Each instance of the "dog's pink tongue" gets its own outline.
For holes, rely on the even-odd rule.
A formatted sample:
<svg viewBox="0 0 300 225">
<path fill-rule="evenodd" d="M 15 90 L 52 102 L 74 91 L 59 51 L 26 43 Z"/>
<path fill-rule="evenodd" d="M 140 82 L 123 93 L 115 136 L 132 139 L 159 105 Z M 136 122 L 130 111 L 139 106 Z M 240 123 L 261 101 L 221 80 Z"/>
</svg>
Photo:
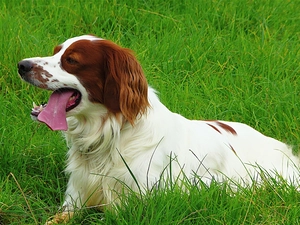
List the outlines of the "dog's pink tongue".
<svg viewBox="0 0 300 225">
<path fill-rule="evenodd" d="M 66 109 L 68 102 L 70 98 L 74 92 L 70 90 L 66 90 L 62 91 L 54 91 L 51 95 L 46 107 L 39 113 L 38 117 L 37 117 L 39 121 L 45 123 L 50 129 L 55 130 L 65 130 L 65 132 L 68 128 L 66 118 Z"/>
</svg>

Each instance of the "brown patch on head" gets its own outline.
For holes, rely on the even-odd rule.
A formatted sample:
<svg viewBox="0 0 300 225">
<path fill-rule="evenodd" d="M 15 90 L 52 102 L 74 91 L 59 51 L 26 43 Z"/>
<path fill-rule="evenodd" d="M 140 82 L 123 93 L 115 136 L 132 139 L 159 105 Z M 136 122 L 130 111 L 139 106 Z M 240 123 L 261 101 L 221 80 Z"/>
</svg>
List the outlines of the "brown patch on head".
<svg viewBox="0 0 300 225">
<path fill-rule="evenodd" d="M 34 79 L 35 79 L 43 83 L 45 83 L 50 80 L 48 78 L 50 78 L 54 76 L 47 71 L 46 70 L 45 71 L 43 67 L 36 64 L 35 63 L 31 72 L 34 74 Z M 46 78 L 43 78 L 42 76 L 43 74 Z"/>
<path fill-rule="evenodd" d="M 62 45 L 59 45 L 54 48 L 53 55 L 57 54 L 62 48 Z"/>
<path fill-rule="evenodd" d="M 34 85 L 43 89 L 47 89 L 48 87 L 47 83 L 49 82 L 49 78 L 53 77 L 53 75 L 51 74 L 43 68 L 43 67 L 33 63 L 32 68 L 23 78 L 24 80 Z"/>
<path fill-rule="evenodd" d="M 67 72 L 76 76 L 89 93 L 89 100 L 93 102 L 97 102 L 105 105 L 112 113 L 116 114 L 121 112 L 128 121 L 133 124 L 138 115 L 144 113 L 149 105 L 148 100 L 148 85 L 140 65 L 130 50 L 119 46 L 110 41 L 104 40 L 79 40 L 70 45 L 65 51 L 61 58 L 61 66 Z"/>
</svg>

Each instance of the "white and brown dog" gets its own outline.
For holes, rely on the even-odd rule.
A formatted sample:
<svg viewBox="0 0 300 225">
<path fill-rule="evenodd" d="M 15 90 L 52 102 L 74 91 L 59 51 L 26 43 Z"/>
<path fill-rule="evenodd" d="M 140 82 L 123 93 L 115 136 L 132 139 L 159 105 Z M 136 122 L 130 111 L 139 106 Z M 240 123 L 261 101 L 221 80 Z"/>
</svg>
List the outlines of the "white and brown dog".
<svg viewBox="0 0 300 225">
<path fill-rule="evenodd" d="M 272 176 L 281 176 L 289 182 L 299 185 L 299 158 L 293 155 L 290 147 L 275 139 L 265 136 L 247 125 L 235 122 L 215 121 L 199 121 L 189 120 L 178 114 L 171 112 L 161 103 L 153 89 L 149 87 L 140 65 L 130 50 L 119 46 L 112 42 L 93 36 L 85 35 L 69 39 L 62 44 L 55 47 L 53 56 L 24 59 L 18 63 L 18 71 L 22 79 L 38 87 L 53 91 L 46 106 L 35 107 L 32 116 L 45 123 L 53 130 L 63 130 L 69 147 L 66 172 L 70 175 L 65 197 L 64 208 L 65 212 L 58 215 L 49 224 L 62 221 L 69 218 L 74 209 L 84 206 L 96 206 L 110 204 L 117 201 L 119 193 L 123 192 L 124 184 L 134 190 L 151 188 L 161 179 L 167 180 L 170 176 L 176 178 L 183 174 L 189 178 L 199 176 L 205 183 L 210 184 L 211 180 L 222 181 L 229 178 L 245 185 L 260 181 L 262 168 Z M 166 169 L 169 165 L 173 170 Z"/>
</svg>

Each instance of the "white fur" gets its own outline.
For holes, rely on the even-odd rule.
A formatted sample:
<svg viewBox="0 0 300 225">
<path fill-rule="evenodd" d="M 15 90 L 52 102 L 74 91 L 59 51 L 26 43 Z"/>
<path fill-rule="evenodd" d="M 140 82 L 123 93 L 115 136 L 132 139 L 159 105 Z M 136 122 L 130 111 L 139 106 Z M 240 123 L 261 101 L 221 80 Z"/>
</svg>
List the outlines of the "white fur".
<svg viewBox="0 0 300 225">
<path fill-rule="evenodd" d="M 132 176 L 120 156 L 122 156 L 142 188 L 151 188 L 162 177 L 166 179 L 170 175 L 169 164 L 172 163 L 171 170 L 173 179 L 177 178 L 182 172 L 191 179 L 195 173 L 205 182 L 209 184 L 212 179 L 219 181 L 229 178 L 239 182 L 243 185 L 251 184 L 253 180 L 260 181 L 260 166 L 274 177 L 277 173 L 290 182 L 297 183 L 299 179 L 299 159 L 292 154 L 291 150 L 287 145 L 272 138 L 267 137 L 245 124 L 220 121 L 235 129 L 237 136 L 222 129 L 216 122 L 200 121 L 192 121 L 169 111 L 158 99 L 153 89 L 149 88 L 149 100 L 151 104 L 147 114 L 138 119 L 134 127 L 128 123 L 122 127 L 116 118 L 111 117 L 102 124 L 102 119 L 97 112 L 106 110 L 102 105 L 93 105 L 94 109 L 87 110 L 92 113 L 81 118 L 71 117 L 67 121 L 71 130 L 66 132 L 66 138 L 70 146 L 67 171 L 70 175 L 65 205 L 73 206 L 75 199 L 78 207 L 78 199 L 83 203 L 89 203 L 86 205 L 98 205 L 110 203 L 117 199 L 117 194 L 122 192 L 124 187 L 123 182 L 132 189 L 138 191 L 138 188 Z M 217 132 L 206 124 L 214 124 L 222 133 Z M 96 146 L 88 151 L 89 146 Z M 99 138 L 103 138 L 102 142 L 95 144 L 99 142 Z M 234 148 L 236 155 L 230 147 Z M 102 129 L 98 130 L 100 125 Z"/>
<path fill-rule="evenodd" d="M 191 180 L 196 173 L 205 182 L 209 184 L 212 179 L 222 182 L 226 178 L 232 179 L 244 185 L 251 184 L 253 180 L 260 181 L 260 166 L 273 176 L 277 173 L 290 182 L 298 184 L 299 180 L 299 158 L 293 155 L 290 147 L 283 143 L 262 134 L 250 127 L 240 123 L 219 121 L 235 130 L 236 134 L 230 132 L 215 121 L 192 121 L 168 110 L 159 100 L 154 90 L 149 87 L 148 94 L 150 105 L 146 113 L 138 117 L 133 126 L 121 116 L 117 118 L 112 114 L 108 115 L 108 109 L 102 104 L 91 103 L 88 99 L 88 93 L 75 76 L 66 72 L 59 67 L 60 58 L 66 48 L 76 40 L 85 39 L 97 39 L 90 36 L 83 36 L 67 40 L 63 45 L 63 49 L 57 54 L 50 57 L 30 59 L 54 75 L 52 79 L 48 84 L 49 89 L 54 89 L 66 86 L 76 88 L 82 93 L 82 100 L 79 106 L 67 113 L 69 128 L 65 135 L 69 148 L 68 155 L 68 163 L 66 171 L 70 176 L 66 192 L 66 199 L 64 205 L 67 210 L 73 210 L 74 206 L 79 208 L 83 205 L 94 206 L 111 203 L 118 200 L 118 193 L 122 192 L 124 184 L 134 190 L 138 191 L 138 185 L 143 191 L 154 186 L 161 179 L 176 178 L 184 173 Z M 129 167 L 138 183 L 137 185 L 127 167 Z"/>
</svg>

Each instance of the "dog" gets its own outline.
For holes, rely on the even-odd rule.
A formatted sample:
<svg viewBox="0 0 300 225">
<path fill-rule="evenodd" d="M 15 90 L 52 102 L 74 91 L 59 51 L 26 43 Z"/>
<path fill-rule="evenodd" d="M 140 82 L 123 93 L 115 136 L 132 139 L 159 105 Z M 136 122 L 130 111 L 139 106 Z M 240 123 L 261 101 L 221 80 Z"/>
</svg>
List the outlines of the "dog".
<svg viewBox="0 0 300 225">
<path fill-rule="evenodd" d="M 46 105 L 34 106 L 31 116 L 54 130 L 62 130 L 69 147 L 66 171 L 69 176 L 62 213 L 57 214 L 47 225 L 69 220 L 75 210 L 85 206 L 103 206 L 118 203 L 118 194 L 123 193 L 125 185 L 135 191 L 151 189 L 161 181 L 184 176 L 191 179 L 196 175 L 209 185 L 212 180 L 219 182 L 233 180 L 243 185 L 262 182 L 262 168 L 273 177 L 279 176 L 292 183 L 299 184 L 299 158 L 293 155 L 291 147 L 284 143 L 264 135 L 245 124 L 236 122 L 216 121 L 201 121 L 189 120 L 178 114 L 171 112 L 160 101 L 155 90 L 149 86 L 139 63 L 131 50 L 121 47 L 110 41 L 91 35 L 83 35 L 66 40 L 63 44 L 55 46 L 53 56 L 28 58 L 18 62 L 18 73 L 24 81 L 40 88 L 53 91 Z"/>
</svg>

